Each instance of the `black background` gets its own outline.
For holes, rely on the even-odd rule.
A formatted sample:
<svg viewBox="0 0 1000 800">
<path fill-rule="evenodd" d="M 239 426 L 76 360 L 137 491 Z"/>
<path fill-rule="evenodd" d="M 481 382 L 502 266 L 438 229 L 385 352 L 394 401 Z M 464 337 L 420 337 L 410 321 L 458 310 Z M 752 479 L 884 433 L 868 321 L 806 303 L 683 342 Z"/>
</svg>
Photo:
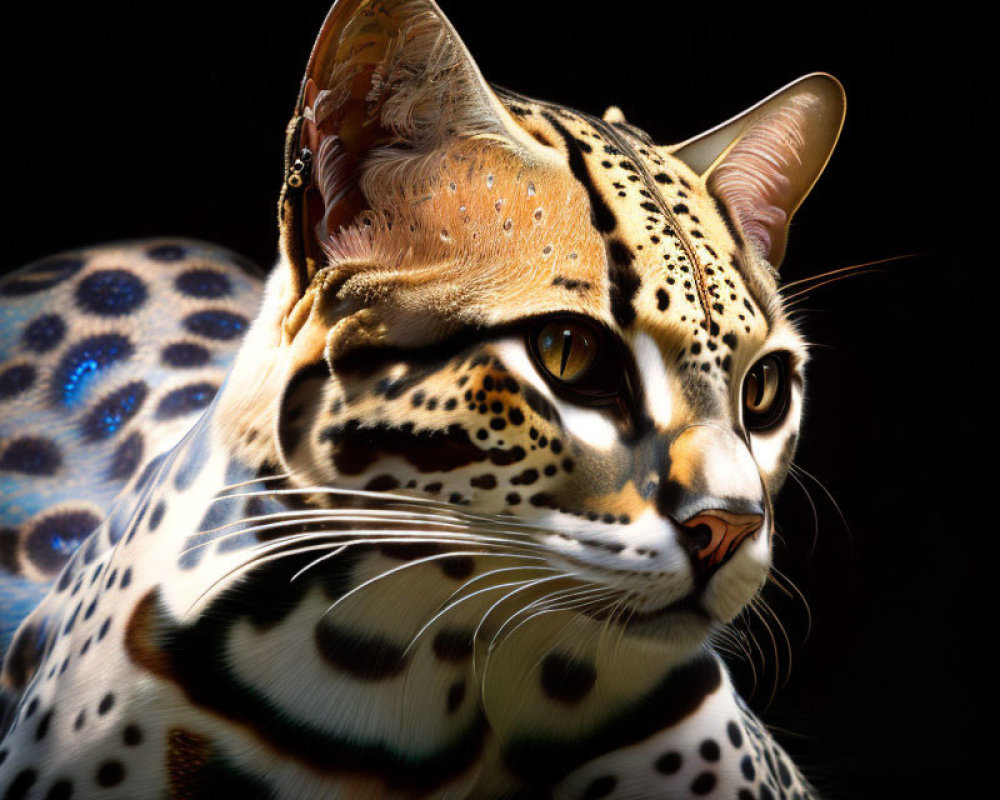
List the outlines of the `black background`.
<svg viewBox="0 0 1000 800">
<path fill-rule="evenodd" d="M 980 513 L 990 501 L 973 488 L 981 459 L 986 371 L 976 350 L 982 319 L 973 310 L 984 261 L 962 257 L 961 245 L 978 220 L 966 181 L 979 161 L 964 56 L 977 23 L 880 7 L 756 4 L 605 3 L 591 12 L 578 2 L 449 2 L 442 3 L 491 82 L 598 114 L 612 102 L 661 142 L 678 141 L 719 122 L 807 71 L 826 70 L 843 80 L 849 99 L 845 132 L 827 172 L 794 222 L 783 273 L 790 280 L 849 265 L 911 253 L 913 257 L 817 290 L 803 301 L 803 326 L 815 346 L 798 464 L 820 479 L 843 511 L 846 527 L 823 489 L 803 479 L 817 509 L 818 527 L 802 490 L 789 482 L 779 503 L 778 567 L 800 587 L 813 611 L 809 636 L 803 604 L 772 588 L 766 594 L 789 633 L 794 669 L 780 637 L 776 656 L 764 627 L 751 625 L 764 650 L 754 657 L 757 689 L 747 664 L 733 665 L 744 692 L 829 797 L 968 797 L 985 774 L 998 738 L 983 727 L 993 712 L 982 648 L 993 637 L 981 614 L 979 572 L 990 530 Z M 276 251 L 275 203 L 280 182 L 283 134 L 313 36 L 326 12 L 325 2 L 246 2 L 21 4 L 4 12 L 1 54 L 4 115 L 0 143 L 4 200 L 0 270 L 67 248 L 146 235 L 176 234 L 221 242 L 266 266 Z"/>
</svg>

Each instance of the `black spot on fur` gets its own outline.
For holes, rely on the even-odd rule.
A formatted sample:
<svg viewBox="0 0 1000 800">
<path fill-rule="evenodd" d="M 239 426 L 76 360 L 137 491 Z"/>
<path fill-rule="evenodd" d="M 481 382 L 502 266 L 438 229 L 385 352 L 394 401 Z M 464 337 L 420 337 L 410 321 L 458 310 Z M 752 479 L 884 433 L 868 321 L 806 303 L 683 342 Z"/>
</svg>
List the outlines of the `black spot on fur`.
<svg viewBox="0 0 1000 800">
<path fill-rule="evenodd" d="M 632 264 L 635 256 L 622 241 L 615 239 L 608 243 L 609 279 L 609 290 L 612 314 L 619 326 L 626 327 L 634 321 L 636 314 L 633 304 L 634 298 L 641 284 L 641 279 Z"/>
<path fill-rule="evenodd" d="M 27 797 L 30 791 L 37 779 L 37 773 L 32 769 L 24 769 L 17 774 L 9 785 L 4 796 L 4 800 L 22 800 Z"/>
<path fill-rule="evenodd" d="M 733 747 L 738 749 L 742 746 L 743 740 L 742 732 L 739 727 L 733 720 L 727 723 L 727 735 Z"/>
<path fill-rule="evenodd" d="M 398 427 L 381 424 L 363 428 L 358 420 L 350 420 L 344 424 L 330 427 L 323 432 L 321 439 L 333 445 L 332 461 L 341 474 L 358 475 L 379 458 L 387 456 L 400 456 L 421 472 L 444 472 L 487 460 L 496 465 L 506 465 L 523 459 L 527 453 L 518 445 L 508 450 L 497 448 L 483 450 L 475 445 L 461 426 L 453 424 L 444 429 L 414 431 L 411 424 Z"/>
<path fill-rule="evenodd" d="M 462 704 L 465 698 L 466 692 L 466 685 L 464 679 L 460 679 L 451 685 L 448 692 L 446 703 L 446 709 L 449 714 L 455 713 Z"/>
<path fill-rule="evenodd" d="M 540 741 L 533 737 L 515 738 L 509 743 L 505 753 L 505 763 L 515 775 L 535 783 L 554 783 L 579 766 L 605 753 L 643 741 L 654 734 L 675 725 L 697 711 L 707 696 L 718 689 L 722 678 L 720 668 L 713 658 L 702 656 L 668 672 L 658 686 L 637 701 L 631 709 L 624 709 L 607 723 L 588 734 L 575 733 L 571 738 Z"/>
<path fill-rule="evenodd" d="M 124 481 L 129 479 L 137 468 L 142 458 L 144 447 L 143 437 L 138 431 L 134 431 L 124 440 L 118 446 L 112 455 L 106 476 L 106 480 L 113 481 L 119 480 Z"/>
<path fill-rule="evenodd" d="M 541 684 L 546 696 L 560 703 L 570 705 L 580 702 L 592 689 L 596 680 L 596 671 L 592 665 L 558 653 L 551 653 L 543 660 L 541 668 Z"/>
<path fill-rule="evenodd" d="M 471 658 L 473 650 L 473 632 L 468 630 L 449 628 L 443 628 L 436 633 L 432 643 L 432 648 L 435 655 L 440 660 L 451 663 L 461 663 Z"/>
<path fill-rule="evenodd" d="M 682 763 L 682 757 L 678 752 L 672 751 L 664 754 L 659 757 L 654 764 L 655 769 L 662 774 L 666 775 L 670 775 L 674 774 L 680 770 Z"/>
<path fill-rule="evenodd" d="M 581 797 L 581 800 L 597 800 L 608 796 L 613 791 L 617 784 L 617 780 L 614 776 L 606 775 L 594 779 L 587 785 Z"/>
<path fill-rule="evenodd" d="M 690 788 L 692 793 L 697 796 L 703 796 L 712 792 L 716 786 L 717 780 L 716 776 L 712 773 L 708 772 L 703 772 L 697 776 L 692 783 Z"/>
<path fill-rule="evenodd" d="M 394 644 L 383 638 L 347 629 L 325 620 L 317 624 L 314 631 L 314 638 L 319 653 L 327 663 L 359 680 L 368 681 L 380 681 L 394 677 L 402 673 L 408 664 L 403 647 Z"/>
<path fill-rule="evenodd" d="M 109 760 L 102 763 L 99 767 L 96 774 L 96 781 L 99 786 L 106 788 L 116 786 L 121 783 L 125 776 L 125 770 L 121 762 L 114 760 Z"/>
<path fill-rule="evenodd" d="M 44 800 L 69 800 L 73 795 L 73 783 L 68 779 L 61 779 L 52 784 Z"/>
</svg>

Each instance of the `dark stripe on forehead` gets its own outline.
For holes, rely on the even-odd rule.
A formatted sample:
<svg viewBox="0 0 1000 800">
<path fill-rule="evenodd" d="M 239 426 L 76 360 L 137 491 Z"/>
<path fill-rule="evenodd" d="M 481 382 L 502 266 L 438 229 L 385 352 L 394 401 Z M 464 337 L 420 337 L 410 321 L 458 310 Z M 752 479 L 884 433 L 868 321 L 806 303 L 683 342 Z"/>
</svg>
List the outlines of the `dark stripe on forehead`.
<svg viewBox="0 0 1000 800">
<path fill-rule="evenodd" d="M 629 157 L 651 198 L 652 204 L 642 203 L 652 213 L 658 212 L 668 223 L 690 263 L 700 305 L 705 316 L 706 327 L 711 326 L 711 305 L 706 286 L 704 269 L 694 249 L 685 237 L 684 230 L 673 211 L 665 204 L 659 191 L 643 160 L 629 141 L 611 125 L 600 119 L 587 116 L 588 122 L 611 143 Z"/>
<path fill-rule="evenodd" d="M 583 156 L 585 149 L 588 153 L 592 147 L 588 143 L 582 142 L 572 136 L 566 128 L 550 112 L 544 112 L 543 116 L 564 140 L 567 150 L 570 169 L 574 176 L 584 187 L 588 195 L 591 207 L 594 226 L 602 233 L 609 233 L 617 227 L 617 221 L 614 214 L 597 189 Z"/>
<path fill-rule="evenodd" d="M 634 256 L 628 246 L 618 239 L 613 239 L 607 244 L 608 260 L 610 304 L 613 317 L 619 326 L 626 328 L 634 321 L 636 314 L 634 299 L 641 285 L 641 279 L 632 264 Z"/>
</svg>

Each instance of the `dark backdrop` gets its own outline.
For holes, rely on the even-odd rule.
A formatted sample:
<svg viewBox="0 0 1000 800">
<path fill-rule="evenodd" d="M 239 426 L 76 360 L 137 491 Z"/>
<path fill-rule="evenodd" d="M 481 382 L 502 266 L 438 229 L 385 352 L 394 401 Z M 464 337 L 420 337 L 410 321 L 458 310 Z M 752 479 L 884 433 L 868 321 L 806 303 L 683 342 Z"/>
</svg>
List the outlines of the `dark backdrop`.
<svg viewBox="0 0 1000 800">
<path fill-rule="evenodd" d="M 800 587 L 813 612 L 809 633 L 803 603 L 772 588 L 766 594 L 788 632 L 795 668 L 774 621 L 777 648 L 759 623 L 749 624 L 762 650 L 734 668 L 745 693 L 830 797 L 960 797 L 972 791 L 998 741 L 979 729 L 992 711 L 980 649 L 991 629 L 975 616 L 986 593 L 976 580 L 991 530 L 977 511 L 987 502 L 974 489 L 985 371 L 977 352 L 976 287 L 986 263 L 962 258 L 959 248 L 973 224 L 962 176 L 978 161 L 962 60 L 977 22 L 961 30 L 946 14 L 928 17 L 874 7 L 763 4 L 609 3 L 591 14 L 579 2 L 511 1 L 500 4 L 446 0 L 444 6 L 491 82 L 597 113 L 613 102 L 662 142 L 679 141 L 745 108 L 802 73 L 825 69 L 844 81 L 849 100 L 845 135 L 825 175 L 795 221 L 783 273 L 790 279 L 904 253 L 915 257 L 813 292 L 802 304 L 806 331 L 815 345 L 799 465 L 817 478 L 786 486 L 780 501 L 778 567 Z M 4 116 L 0 141 L 4 203 L 0 268 L 6 269 L 64 248 L 138 236 L 176 234 L 219 241 L 265 265 L 273 259 L 283 131 L 326 0 L 166 3 L 155 0 L 127 9 L 108 3 L 23 3 L 5 11 L 0 58 Z"/>
</svg>

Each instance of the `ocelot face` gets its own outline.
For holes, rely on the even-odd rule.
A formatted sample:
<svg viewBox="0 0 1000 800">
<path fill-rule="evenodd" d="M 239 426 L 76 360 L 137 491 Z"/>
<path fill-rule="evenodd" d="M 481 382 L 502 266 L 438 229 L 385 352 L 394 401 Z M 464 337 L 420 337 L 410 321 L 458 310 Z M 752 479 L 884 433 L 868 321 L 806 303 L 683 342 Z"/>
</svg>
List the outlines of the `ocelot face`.
<svg viewBox="0 0 1000 800">
<path fill-rule="evenodd" d="M 564 597 L 587 597 L 575 610 L 598 620 L 611 614 L 629 636 L 694 648 L 715 624 L 728 622 L 749 602 L 769 574 L 773 498 L 789 470 L 801 414 L 805 348 L 783 310 L 774 267 L 782 258 L 787 222 L 821 171 L 836 140 L 843 111 L 839 86 L 827 75 L 804 78 L 724 126 L 680 145 L 660 147 L 611 108 L 603 119 L 489 89 L 439 11 L 410 15 L 401 4 L 386 1 L 348 18 L 332 13 L 313 55 L 289 142 L 282 245 L 291 275 L 284 327 L 293 366 L 277 420 L 281 461 L 298 485 L 355 490 L 351 498 L 409 499 L 434 512 L 437 524 L 411 530 L 413 542 L 509 559 L 508 567 L 532 567 Z"/>
</svg>

